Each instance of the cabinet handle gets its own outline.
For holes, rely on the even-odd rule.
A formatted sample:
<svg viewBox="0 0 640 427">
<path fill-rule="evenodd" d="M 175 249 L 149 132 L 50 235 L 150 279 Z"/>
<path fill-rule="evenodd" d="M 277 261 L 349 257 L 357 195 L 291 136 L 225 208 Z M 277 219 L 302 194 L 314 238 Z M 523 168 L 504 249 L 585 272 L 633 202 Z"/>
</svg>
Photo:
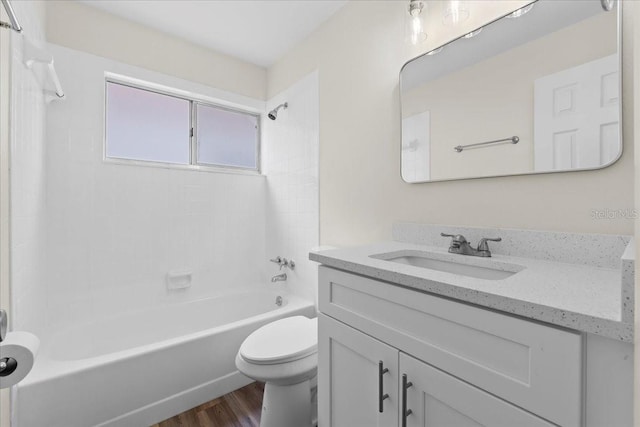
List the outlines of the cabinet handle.
<svg viewBox="0 0 640 427">
<path fill-rule="evenodd" d="M 407 408 L 407 389 L 413 386 L 412 382 L 408 382 L 407 374 L 403 374 L 402 377 L 402 427 L 407 427 L 407 417 L 412 414 L 412 410 Z"/>
<path fill-rule="evenodd" d="M 379 361 L 378 367 L 378 371 L 379 399 L 379 413 L 383 413 L 384 409 L 383 405 L 383 401 L 388 398 L 390 398 L 388 394 L 384 393 L 383 376 L 384 374 L 389 372 L 388 368 L 384 368 L 383 361 Z"/>
</svg>

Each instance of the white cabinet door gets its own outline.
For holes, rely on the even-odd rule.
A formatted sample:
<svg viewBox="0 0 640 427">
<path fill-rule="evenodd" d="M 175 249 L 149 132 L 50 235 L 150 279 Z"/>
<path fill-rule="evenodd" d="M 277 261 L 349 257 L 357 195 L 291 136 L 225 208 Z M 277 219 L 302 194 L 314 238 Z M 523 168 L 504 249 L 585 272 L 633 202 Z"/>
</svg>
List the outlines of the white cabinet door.
<svg viewBox="0 0 640 427">
<path fill-rule="evenodd" d="M 398 407 L 398 351 L 393 348 L 333 319 L 319 314 L 319 350 L 318 383 L 319 427 L 393 427 L 397 425 Z M 380 408 L 380 396 L 389 395 L 383 401 Z M 380 372 L 380 361 L 387 372 Z"/>
<path fill-rule="evenodd" d="M 616 159 L 620 152 L 621 141 L 619 131 L 620 110 L 619 89 L 619 56 L 615 54 L 535 80 L 534 109 L 534 139 L 535 171 L 544 171 L 599 167 L 607 164 Z"/>
<path fill-rule="evenodd" d="M 406 410 L 412 413 L 402 416 L 403 401 L 400 406 L 399 421 L 401 427 L 458 427 L 550 427 L 556 425 L 547 422 L 480 389 L 473 386 L 410 356 L 400 353 L 400 375 L 407 375 L 407 383 L 411 384 L 406 390 Z M 402 401 L 403 383 L 401 378 L 399 392 Z"/>
</svg>

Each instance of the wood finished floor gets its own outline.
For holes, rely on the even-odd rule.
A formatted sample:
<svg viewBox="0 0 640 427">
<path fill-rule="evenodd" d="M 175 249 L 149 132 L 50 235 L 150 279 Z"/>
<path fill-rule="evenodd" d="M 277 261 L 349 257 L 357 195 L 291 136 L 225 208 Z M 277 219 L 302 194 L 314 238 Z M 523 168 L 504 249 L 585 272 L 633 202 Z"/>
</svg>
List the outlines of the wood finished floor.
<svg viewBox="0 0 640 427">
<path fill-rule="evenodd" d="M 240 389 L 206 403 L 154 425 L 150 427 L 259 427 L 264 387 L 263 383 L 254 382 Z"/>
</svg>

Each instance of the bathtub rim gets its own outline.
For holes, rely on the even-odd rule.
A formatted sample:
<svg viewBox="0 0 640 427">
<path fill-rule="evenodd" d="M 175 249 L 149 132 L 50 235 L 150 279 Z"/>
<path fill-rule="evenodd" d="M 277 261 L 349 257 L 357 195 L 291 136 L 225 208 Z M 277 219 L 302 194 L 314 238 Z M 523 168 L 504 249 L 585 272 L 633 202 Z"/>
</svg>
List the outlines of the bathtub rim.
<svg viewBox="0 0 640 427">
<path fill-rule="evenodd" d="M 275 318 L 288 317 L 292 312 L 311 307 L 317 316 L 317 311 L 314 302 L 288 292 L 267 292 L 282 295 L 287 301 L 286 305 L 269 311 L 221 325 L 180 336 L 118 351 L 91 357 L 69 360 L 50 359 L 47 348 L 36 359 L 33 371 L 22 380 L 18 387 L 34 386 L 42 382 L 53 380 L 66 375 L 86 372 L 98 366 L 107 365 L 132 359 L 155 350 L 173 348 L 186 343 L 195 341 L 216 333 L 221 333 L 269 318 L 274 317 L 274 313 L 280 313 Z M 178 305 L 187 304 L 198 300 L 188 301 Z M 210 297 L 214 299 L 218 297 Z"/>
<path fill-rule="evenodd" d="M 282 296 L 285 303 L 283 307 L 288 305 L 294 295 L 284 289 L 259 289 L 247 287 L 211 296 L 204 296 L 182 301 L 176 301 L 155 306 L 124 311 L 97 319 L 90 319 L 89 326 L 98 321 L 108 323 L 123 317 L 145 313 L 154 310 L 161 312 L 168 310 L 178 310 L 185 305 L 198 304 L 209 301 L 224 300 L 228 297 L 241 297 L 247 294 L 264 298 L 268 297 L 274 299 L 278 296 Z M 146 344 L 138 345 L 119 350 L 111 351 L 85 357 L 66 358 L 57 356 L 57 346 L 56 339 L 76 329 L 77 325 L 73 324 L 66 324 L 53 332 L 49 331 L 45 335 L 44 344 L 41 348 L 41 354 L 46 359 L 55 362 L 75 362 L 83 360 L 88 360 L 143 347 L 203 332 L 227 325 L 222 324 L 193 332 L 154 341 Z M 275 303 L 270 305 L 272 309 L 264 312 L 230 322 L 230 324 L 274 311 L 279 309 Z M 176 321 L 181 320 L 177 316 Z"/>
</svg>

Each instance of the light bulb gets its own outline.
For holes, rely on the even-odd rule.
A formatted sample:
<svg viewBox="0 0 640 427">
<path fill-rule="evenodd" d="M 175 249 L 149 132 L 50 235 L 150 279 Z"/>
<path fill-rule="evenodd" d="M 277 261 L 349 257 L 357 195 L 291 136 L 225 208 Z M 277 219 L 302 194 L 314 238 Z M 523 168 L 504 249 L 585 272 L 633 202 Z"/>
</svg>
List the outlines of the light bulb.
<svg viewBox="0 0 640 427">
<path fill-rule="evenodd" d="M 427 35 L 424 29 L 423 19 L 425 14 L 424 9 L 425 6 L 423 2 L 419 0 L 411 0 L 410 2 L 407 26 L 408 34 L 408 38 L 411 44 L 415 45 L 424 41 L 427 39 Z"/>
<path fill-rule="evenodd" d="M 443 23 L 446 25 L 456 25 L 468 19 L 470 15 L 468 6 L 466 2 L 461 0 L 450 0 L 444 10 L 443 17 Z"/>
<path fill-rule="evenodd" d="M 464 38 L 468 39 L 472 38 L 476 36 L 481 32 L 483 28 L 482 27 L 474 31 L 468 33 L 463 36 Z"/>
<path fill-rule="evenodd" d="M 412 19 L 412 31 L 411 40 L 414 45 L 418 43 L 426 40 L 427 36 L 423 28 L 421 20 L 419 16 L 413 16 Z"/>
<path fill-rule="evenodd" d="M 526 6 L 519 9 L 508 15 L 507 14 L 507 18 L 518 18 L 524 15 L 530 11 L 533 8 L 534 4 L 530 4 Z"/>
</svg>

